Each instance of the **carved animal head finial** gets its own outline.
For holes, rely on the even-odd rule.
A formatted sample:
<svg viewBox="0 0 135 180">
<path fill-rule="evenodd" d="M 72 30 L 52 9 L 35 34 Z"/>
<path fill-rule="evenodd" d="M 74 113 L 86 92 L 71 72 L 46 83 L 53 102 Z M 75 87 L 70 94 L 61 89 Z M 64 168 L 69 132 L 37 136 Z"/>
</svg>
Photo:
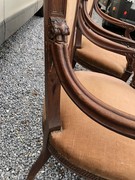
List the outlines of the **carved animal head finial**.
<svg viewBox="0 0 135 180">
<path fill-rule="evenodd" d="M 58 17 L 50 17 L 49 28 L 49 35 L 50 39 L 54 40 L 54 39 L 59 42 L 66 42 L 67 38 L 67 34 L 68 35 L 70 34 L 69 29 L 69 28 L 66 23 L 65 19 Z"/>
</svg>

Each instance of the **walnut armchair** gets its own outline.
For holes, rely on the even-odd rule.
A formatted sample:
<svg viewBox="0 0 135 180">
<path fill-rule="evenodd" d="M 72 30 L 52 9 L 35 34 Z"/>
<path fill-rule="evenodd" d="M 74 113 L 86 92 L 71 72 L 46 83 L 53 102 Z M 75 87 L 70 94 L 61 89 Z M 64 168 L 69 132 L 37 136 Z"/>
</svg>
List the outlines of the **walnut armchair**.
<svg viewBox="0 0 135 180">
<path fill-rule="evenodd" d="M 118 27 L 123 28 L 125 37 L 131 38 L 131 37 L 130 33 L 135 31 L 135 26 L 132 24 L 130 24 L 126 22 L 120 20 L 112 17 L 102 11 L 98 4 L 99 0 L 94 0 L 94 4 L 95 10 L 102 18 L 112 24 L 117 26 Z"/>
<path fill-rule="evenodd" d="M 55 157 L 64 165 L 87 179 L 96 179 L 101 180 L 105 179 L 120 180 L 124 179 L 134 180 L 135 174 L 134 168 L 135 168 L 135 114 L 135 92 L 133 88 L 120 79 L 99 73 L 87 71 L 81 71 L 75 72 L 71 65 L 72 59 L 71 61 L 72 56 L 76 31 L 76 26 L 78 23 L 81 31 L 86 35 L 90 35 L 92 41 L 97 44 L 102 44 L 103 40 L 100 36 L 88 28 L 82 19 L 81 6 L 80 0 L 45 0 L 44 6 L 45 14 L 45 101 L 43 119 L 43 147 L 40 155 L 28 174 L 27 180 L 33 180 L 37 173 L 52 154 Z M 112 47 L 113 51 L 117 51 L 116 48 L 121 48 L 121 51 L 133 55 L 134 53 L 133 49 L 104 39 L 104 46 Z M 67 36 L 69 37 L 67 41 Z"/>
<path fill-rule="evenodd" d="M 123 79 L 124 81 L 128 81 L 127 80 L 133 72 L 134 68 L 132 67 L 134 66 L 133 59 L 135 58 L 125 55 L 121 55 L 120 56 L 121 52 L 116 53 L 109 51 L 105 50 L 102 45 L 100 47 L 94 44 L 93 42 L 89 41 L 86 37 L 82 36 L 82 32 L 78 29 L 77 34 L 76 51 L 75 49 L 74 63 L 78 62 L 85 67 L 97 72 L 101 72 L 107 74 Z M 82 2 L 82 6 L 83 20 L 87 25 L 88 27 L 101 36 L 124 45 L 135 48 L 135 41 L 132 40 L 126 37 L 121 36 L 104 29 L 98 25 L 95 24 L 90 15 L 93 13 L 88 13 L 89 10 L 92 11 L 91 8 L 94 7 L 97 11 L 101 11 L 99 14 L 104 12 L 98 9 L 100 9 L 97 4 L 98 4 L 98 1 L 96 0 L 93 1 L 93 5 L 92 6 L 91 1 L 83 0 Z M 134 26 L 130 25 L 130 24 L 123 22 L 120 21 L 119 24 L 127 28 L 126 33 L 134 30 Z M 133 87 L 133 82 L 131 82 L 131 83 Z M 88 6 L 90 8 L 88 11 Z M 133 80 L 134 82 L 134 77 Z"/>
</svg>

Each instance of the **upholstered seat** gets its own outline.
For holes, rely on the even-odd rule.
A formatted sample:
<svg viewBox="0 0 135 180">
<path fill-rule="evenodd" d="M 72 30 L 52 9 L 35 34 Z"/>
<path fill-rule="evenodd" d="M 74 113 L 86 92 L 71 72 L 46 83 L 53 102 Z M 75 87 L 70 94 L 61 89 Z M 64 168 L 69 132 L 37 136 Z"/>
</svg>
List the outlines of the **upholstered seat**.
<svg viewBox="0 0 135 180">
<path fill-rule="evenodd" d="M 28 175 L 27 180 L 33 180 L 38 172 L 45 163 L 52 153 L 58 160 L 75 172 L 89 179 L 98 180 L 102 179 L 119 180 L 135 180 L 135 104 L 135 90 L 123 81 L 117 78 L 103 74 L 90 71 L 75 72 L 71 64 L 74 51 L 76 39 L 75 35 L 79 32 L 96 44 L 110 50 L 114 52 L 120 52 L 124 55 L 130 55 L 131 61 L 134 54 L 134 49 L 107 39 L 95 33 L 94 29 L 90 29 L 85 22 L 85 15 L 83 11 L 83 2 L 87 1 L 77 0 L 45 0 L 45 41 L 45 103 L 43 121 L 43 145 L 41 153 L 37 160 L 33 165 Z M 83 44 L 87 47 L 82 47 L 82 50 L 77 50 L 77 54 L 82 53 L 83 58 L 88 58 L 88 53 L 98 62 L 99 56 L 102 62 L 105 57 L 104 65 L 107 61 L 109 69 L 113 68 L 116 71 L 116 61 L 118 62 L 117 56 L 116 54 L 114 59 L 114 54 L 98 47 L 96 49 L 92 43 L 91 48 L 90 48 L 87 39 L 83 38 Z M 118 55 L 121 58 L 120 65 L 118 65 L 118 71 L 117 76 L 121 76 L 122 73 L 126 66 L 126 61 L 124 57 L 120 55 Z M 108 63 L 110 57 L 113 61 L 113 65 Z M 67 36 L 69 37 L 67 42 Z"/>
<path fill-rule="evenodd" d="M 126 69 L 127 63 L 126 57 L 101 48 L 93 43 L 83 36 L 82 39 L 82 41 L 81 48 L 76 49 L 76 59 L 78 59 L 78 62 L 81 62 L 81 64 L 84 64 L 89 67 L 90 66 L 97 68 L 98 66 L 98 70 L 117 77 L 121 78 L 124 73 Z"/>
<path fill-rule="evenodd" d="M 83 169 L 105 178 L 113 180 L 134 180 L 135 176 L 135 141 L 131 139 L 118 134 L 109 130 L 95 122 L 90 118 L 83 113 L 71 100 L 62 89 L 61 96 L 61 118 L 62 124 L 61 131 L 55 131 L 51 133 L 50 140 L 51 145 L 55 148 L 58 153 L 66 159 L 72 164 L 78 166 Z M 135 109 L 134 111 L 135 103 L 135 91 L 130 87 L 122 81 L 115 78 L 100 74 L 96 73 L 84 72 L 78 72 L 77 76 L 81 83 L 93 94 L 98 98 L 112 106 L 120 109 L 125 112 L 135 115 Z"/>
</svg>

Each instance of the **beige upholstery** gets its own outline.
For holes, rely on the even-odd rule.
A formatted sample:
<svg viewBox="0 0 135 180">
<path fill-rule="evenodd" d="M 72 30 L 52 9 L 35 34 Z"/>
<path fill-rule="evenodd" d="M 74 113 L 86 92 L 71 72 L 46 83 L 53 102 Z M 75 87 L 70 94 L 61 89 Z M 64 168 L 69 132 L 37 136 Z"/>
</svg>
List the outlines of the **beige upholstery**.
<svg viewBox="0 0 135 180">
<path fill-rule="evenodd" d="M 77 49 L 76 52 L 76 57 L 78 57 L 83 62 L 85 62 L 90 65 L 94 67 L 96 67 L 104 72 L 108 73 L 109 74 L 113 75 L 117 77 L 121 77 L 125 71 L 127 63 L 126 57 L 112 52 L 108 51 L 97 46 L 93 43 L 91 42 L 83 36 L 82 39 L 82 45 L 81 49 Z"/>
<path fill-rule="evenodd" d="M 80 110 L 76 106 L 65 93 L 62 89 L 61 100 L 61 111 L 62 131 L 52 132 L 50 138 L 50 142 L 57 151 L 58 153 L 62 155 L 69 161 L 73 164 L 95 174 L 111 180 L 135 180 L 135 141 L 133 140 L 113 132 L 107 129 L 95 122 L 90 118 L 88 117 Z M 135 92 L 132 88 L 122 81 L 113 77 L 101 74 L 90 72 L 78 72 L 77 75 L 80 80 L 84 86 L 98 98 L 114 107 L 131 114 L 135 115 Z"/>
<path fill-rule="evenodd" d="M 93 0 L 88 0 L 87 3 L 87 11 L 88 13 L 92 11 Z"/>
<path fill-rule="evenodd" d="M 69 27 L 71 33 L 70 34 L 68 37 L 68 38 L 70 42 L 70 38 L 71 36 L 74 23 L 74 21 L 77 5 L 77 1 L 79 0 L 68 0 L 67 3 L 66 19 L 66 21 Z M 91 9 L 93 2 L 93 0 L 89 0 L 87 5 L 88 11 L 88 13 Z"/>
</svg>

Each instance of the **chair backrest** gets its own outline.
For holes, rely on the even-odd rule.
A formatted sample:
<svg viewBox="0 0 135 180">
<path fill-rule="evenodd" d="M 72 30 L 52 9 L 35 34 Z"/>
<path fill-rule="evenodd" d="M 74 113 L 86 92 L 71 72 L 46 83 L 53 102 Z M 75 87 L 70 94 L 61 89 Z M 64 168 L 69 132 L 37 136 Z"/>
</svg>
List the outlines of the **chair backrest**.
<svg viewBox="0 0 135 180">
<path fill-rule="evenodd" d="M 45 100 L 46 112 L 43 119 L 43 148 L 41 154 L 37 160 L 37 162 L 32 168 L 27 179 L 28 180 L 32 180 L 34 176 L 42 166 L 47 159 L 51 152 L 53 154 L 58 154 L 59 160 L 64 164 L 65 160 L 67 160 L 67 157 L 63 158 L 63 162 L 62 159 L 62 154 L 52 150 L 49 147 L 49 136 L 52 131 L 59 130 L 63 128 L 60 123 L 60 86 L 61 84 L 68 95 L 77 106 L 86 114 L 94 120 L 105 126 L 112 130 L 133 138 L 135 138 L 135 117 L 126 113 L 120 111 L 104 102 L 96 97 L 92 92 L 87 90 L 84 86 L 79 80 L 73 70 L 70 59 L 69 48 L 68 50 L 69 44 L 65 43 L 65 38 L 69 33 L 67 25 L 64 18 L 67 17 L 67 24 L 69 20 L 69 25 L 71 30 L 71 34 L 68 42 L 70 43 L 71 39 L 72 39 L 71 35 L 75 28 L 76 22 L 74 24 L 76 13 L 74 13 L 73 19 L 68 17 L 72 11 L 72 0 L 45 0 L 45 10 L 46 8 L 45 17 L 45 53 L 46 57 L 45 62 L 45 91 Z M 70 168 L 76 170 L 78 166 L 76 167 L 71 164 Z M 89 33 L 87 27 L 85 27 L 85 34 Z M 75 8 L 77 7 L 79 0 L 76 0 L 76 5 L 73 6 Z M 95 41 L 98 41 L 98 38 L 91 33 L 91 35 L 95 37 Z M 102 90 L 104 94 L 104 89 L 98 87 L 99 91 Z M 69 2 L 67 10 L 66 7 L 66 2 Z M 82 175 L 86 175 L 86 171 L 83 171 Z M 82 28 L 87 25 L 82 23 Z M 93 79 L 88 77 L 88 80 L 90 81 Z M 95 79 L 92 83 L 96 84 Z M 107 40 L 106 45 L 107 46 L 109 42 Z M 102 39 L 99 39 L 102 44 Z M 72 141 L 73 147 L 74 146 L 73 142 L 77 141 Z M 65 145 L 66 149 L 69 147 Z M 66 16 L 66 10 L 68 15 Z M 77 171 L 79 172 L 80 167 Z M 58 132 L 53 132 L 56 134 Z M 79 147 L 78 145 L 74 147 Z M 70 160 L 70 155 L 68 157 Z M 90 177 L 92 177 L 90 172 Z M 66 138 L 63 139 L 66 141 Z M 76 134 L 76 132 L 72 134 Z M 61 146 L 62 152 L 63 150 Z M 86 148 L 87 150 L 87 143 Z M 77 140 L 80 141 L 80 139 Z M 68 160 L 67 163 L 68 166 Z"/>
<path fill-rule="evenodd" d="M 72 54 L 72 52 L 74 41 L 75 40 L 74 37 L 76 22 L 76 20 L 77 16 L 76 18 L 79 2 L 79 0 L 67 0 L 67 4 L 66 15 L 66 22 L 69 28 L 70 34 L 68 37 L 69 53 Z"/>
<path fill-rule="evenodd" d="M 52 50 L 51 54 L 53 55 L 53 59 L 55 66 L 60 82 L 64 88 L 65 90 L 71 98 L 78 106 L 81 109 L 88 115 L 94 119 L 95 119 L 95 115 L 99 114 L 98 121 L 101 123 L 104 119 L 101 118 L 104 116 L 104 113 L 109 115 L 109 119 L 111 113 L 113 114 L 113 118 L 116 114 L 114 112 L 112 113 L 112 108 L 109 109 L 109 107 L 106 108 L 106 105 L 101 103 L 97 98 L 93 97 L 93 95 L 88 93 L 84 87 L 80 84 L 75 76 L 71 67 L 69 49 L 68 51 L 67 44 L 62 41 L 57 41 L 57 37 L 61 37 L 62 38 L 68 34 L 67 26 L 65 22 L 61 20 L 61 25 L 57 31 L 52 33 L 52 34 L 56 35 L 53 42 L 51 40 L 52 47 L 51 51 Z M 85 36 L 96 44 L 102 46 L 106 49 L 109 49 L 115 52 L 119 51 L 119 47 L 121 49 L 121 53 L 129 53 L 134 54 L 134 49 L 123 46 L 105 39 L 92 32 L 92 30 L 88 28 L 83 19 L 83 14 L 81 8 L 77 11 L 77 15 L 78 19 L 77 22 L 80 29 Z M 107 125 L 110 129 L 114 129 L 122 133 L 121 128 L 118 124 L 117 128 L 113 123 L 110 127 L 110 121 L 106 120 L 106 127 Z M 70 25 L 70 26 L 72 30 L 73 33 L 75 26 L 72 24 L 76 23 L 75 18 L 74 16 L 74 19 Z M 56 89 L 56 81 L 53 88 L 51 88 L 53 91 L 53 105 L 54 103 L 54 92 L 55 94 L 54 88 Z M 104 107 L 106 112 L 102 111 L 97 112 L 97 110 L 101 108 L 102 106 Z M 121 117 L 118 118 L 114 118 L 115 121 L 121 121 Z M 94 112 L 91 112 L 91 108 L 90 110 L 89 107 L 92 107 Z M 77 0 L 76 6 L 78 5 L 77 3 L 81 3 Z M 67 7 L 67 13 L 70 12 Z M 72 38 L 70 36 L 69 42 L 70 42 Z M 51 84 L 52 82 L 50 77 L 49 75 L 49 79 L 51 80 Z M 130 124 L 128 121 L 127 119 L 127 123 Z M 94 98 L 94 102 L 93 104 L 93 100 Z M 96 106 L 94 105 L 96 102 Z"/>
<path fill-rule="evenodd" d="M 98 14 L 105 20 L 110 23 L 117 26 L 117 27 L 121 27 L 121 28 L 125 29 L 125 37 L 131 38 L 130 33 L 134 31 L 135 31 L 135 26 L 133 24 L 126 22 L 120 20 L 110 16 L 107 14 L 106 14 L 103 12 L 102 11 L 99 7 L 98 2 L 98 0 L 95 0 L 94 3 L 95 9 Z"/>
</svg>

